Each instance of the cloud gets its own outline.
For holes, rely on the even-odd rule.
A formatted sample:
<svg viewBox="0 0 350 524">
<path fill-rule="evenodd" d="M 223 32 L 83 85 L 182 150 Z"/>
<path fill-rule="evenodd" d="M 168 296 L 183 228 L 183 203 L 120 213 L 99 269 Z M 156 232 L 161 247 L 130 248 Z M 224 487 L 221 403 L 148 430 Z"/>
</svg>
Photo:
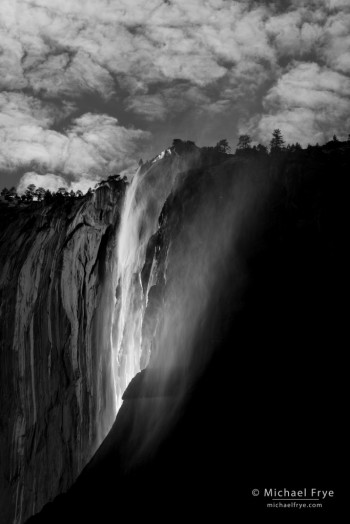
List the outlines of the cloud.
<svg viewBox="0 0 350 524">
<path fill-rule="evenodd" d="M 107 70 L 97 63 L 86 53 L 80 50 L 72 55 L 66 52 L 59 54 L 49 55 L 46 60 L 40 63 L 27 67 L 27 63 L 30 59 L 24 58 L 23 62 L 23 66 L 26 71 L 26 76 L 28 83 L 35 93 L 39 93 L 43 96 L 58 97 L 78 98 L 86 94 L 95 94 L 100 95 L 102 99 L 110 99 L 115 93 L 115 86 L 113 78 Z"/>
<path fill-rule="evenodd" d="M 333 68 L 344 73 L 350 74 L 350 11 L 349 14 L 339 13 L 329 18 L 325 26 L 325 36 L 326 44 L 323 50 L 323 55 L 329 67 Z"/>
<path fill-rule="evenodd" d="M 18 194 L 23 194 L 29 185 L 33 184 L 37 187 L 42 187 L 51 191 L 55 192 L 61 187 L 68 187 L 67 181 L 64 178 L 54 174 L 49 173 L 42 175 L 32 171 L 31 172 L 27 172 L 22 176 L 18 185 L 17 190 Z"/>
<path fill-rule="evenodd" d="M 69 181 L 64 177 L 51 173 L 47 173 L 43 175 L 32 171 L 30 172 L 26 172 L 21 178 L 17 186 L 17 193 L 21 195 L 25 192 L 27 188 L 30 184 L 34 184 L 37 188 L 41 187 L 52 192 L 56 192 L 59 188 L 64 187 L 69 191 L 73 190 L 74 191 L 80 190 L 85 193 L 89 188 L 93 188 L 96 183 L 99 179 L 97 178 L 91 178 L 87 176 L 81 176 L 74 180 Z"/>
<path fill-rule="evenodd" d="M 316 9 L 324 9 L 328 11 L 332 11 L 340 9 L 343 10 L 350 10 L 349 4 L 347 0 L 291 0 L 291 4 L 297 9 L 304 8 L 310 9 L 308 10 L 313 11 Z"/>
<path fill-rule="evenodd" d="M 283 112 L 283 122 L 294 129 L 300 107 L 310 111 L 309 124 L 304 126 L 304 135 L 327 125 L 343 130 L 338 111 L 324 109 L 318 117 L 306 91 L 313 93 L 314 106 L 344 107 L 346 96 L 323 85 L 325 79 L 337 81 L 336 73 L 344 76 L 350 73 L 350 5 L 348 0 L 290 0 L 286 1 L 184 0 L 117 0 L 35 0 L 1 0 L 0 5 L 0 90 L 25 97 L 14 102 L 12 112 L 3 110 L 1 129 L 7 145 L 0 147 L 0 165 L 12 169 L 32 160 L 42 164 L 42 171 L 91 172 L 101 173 L 115 167 L 127 168 L 141 139 L 149 137 L 144 131 L 133 129 L 132 123 L 158 133 L 154 140 L 160 143 L 166 127 L 172 125 L 172 116 L 178 124 L 182 115 L 186 134 L 190 117 L 195 122 L 198 115 L 202 126 L 210 127 L 213 116 L 236 122 L 244 116 L 248 122 L 259 111 L 259 122 L 270 122 Z M 314 62 L 318 64 L 315 81 L 299 87 L 294 77 L 306 82 L 298 65 L 299 61 L 308 64 L 311 72 Z M 17 108 L 24 115 L 13 115 Z M 95 115 L 99 107 L 101 112 L 100 119 Z"/>
<path fill-rule="evenodd" d="M 135 129 L 128 129 L 119 125 L 117 119 L 108 115 L 87 113 L 73 119 L 68 127 L 60 132 L 50 128 L 65 115 L 64 108 L 69 113 L 71 107 L 66 108 L 65 104 L 58 105 L 51 103 L 46 103 L 32 97 L 16 93 L 0 93 L 0 168 L 14 170 L 34 163 L 40 166 L 43 171 L 58 172 L 63 175 L 79 178 L 83 175 L 88 176 L 100 177 L 126 168 L 135 163 L 135 154 L 142 141 L 149 138 L 149 134 L 141 130 Z"/>
<path fill-rule="evenodd" d="M 314 63 L 295 63 L 278 81 L 276 85 L 271 88 L 264 99 L 264 113 L 249 126 L 251 130 L 256 126 L 256 134 L 259 139 L 263 140 L 270 135 L 273 129 L 280 128 L 289 142 L 299 142 L 304 143 L 327 140 L 336 132 L 340 134 L 347 135 L 350 122 L 350 78 L 346 76 Z"/>
<path fill-rule="evenodd" d="M 137 95 L 129 97 L 125 100 L 125 105 L 127 110 L 144 117 L 148 120 L 163 120 L 166 115 L 168 110 L 165 106 L 165 102 L 163 97 L 159 94 L 157 95 Z"/>
<path fill-rule="evenodd" d="M 322 42 L 324 31 L 319 19 L 314 13 L 304 10 L 296 10 L 271 17 L 266 24 L 266 29 L 267 33 L 273 40 L 274 45 L 279 55 L 296 57 L 301 56 L 316 50 Z"/>
<path fill-rule="evenodd" d="M 223 78 L 231 67 L 248 57 L 253 61 L 274 60 L 274 52 L 269 43 L 264 24 L 267 13 L 266 7 L 257 7 L 249 9 L 249 5 L 238 1 L 227 2 L 223 0 L 174 0 L 168 3 L 157 0 L 142 2 L 135 0 L 112 2 L 105 0 L 70 1 L 54 2 L 50 0 L 42 0 L 35 3 L 19 0 L 15 4 L 9 0 L 3 0 L 0 7 L 0 15 L 3 21 L 3 29 L 0 45 L 7 49 L 7 55 L 3 57 L 1 70 L 8 73 L 1 80 L 4 89 L 12 89 L 15 85 L 29 88 L 51 97 L 65 96 L 76 97 L 78 93 L 93 92 L 107 99 L 112 98 L 116 93 L 115 79 L 125 74 L 143 89 L 157 81 L 187 80 L 196 85 L 204 86 Z"/>
<path fill-rule="evenodd" d="M 183 111 L 211 115 L 224 113 L 235 104 L 234 98 L 248 89 L 243 84 L 249 68 L 244 68 L 241 63 L 250 63 L 251 79 L 257 86 L 262 76 L 252 73 L 268 63 L 275 63 L 275 53 L 269 42 L 264 26 L 268 10 L 263 6 L 257 7 L 237 1 L 212 0 L 164 1 L 120 0 L 114 3 L 107 0 L 63 0 L 58 3 L 52 0 L 38 0 L 34 3 L 26 0 L 2 0 L 0 7 L 2 30 L 0 34 L 0 88 L 6 92 L 23 96 L 22 100 L 11 99 L 23 116 L 8 114 L 1 128 L 3 143 L 0 147 L 0 167 L 10 169 L 36 162 L 43 171 L 70 173 L 95 172 L 99 174 L 107 170 L 127 167 L 138 143 L 149 136 L 145 132 L 122 126 L 104 110 L 100 119 L 87 112 L 85 99 L 97 107 L 123 107 L 129 118 L 135 115 L 149 125 L 154 121 L 165 121 L 170 114 L 179 115 Z M 93 133 L 86 119 L 93 119 Z M 55 109 L 55 104 L 62 109 L 62 117 Z M 90 130 L 81 130 L 82 122 Z M 85 112 L 78 116 L 82 104 Z M 93 141 L 94 134 L 100 138 Z"/>
<path fill-rule="evenodd" d="M 327 8 L 331 10 L 334 9 L 345 9 L 350 10 L 349 2 L 346 0 L 323 0 L 324 3 Z"/>
<path fill-rule="evenodd" d="M 20 93 L 0 92 L 0 128 L 12 127 L 17 128 L 24 126 L 37 125 L 43 128 L 48 128 L 62 121 L 76 109 L 75 105 L 67 101 L 52 103 L 44 103 L 37 98 Z"/>
<path fill-rule="evenodd" d="M 231 102 L 224 94 L 220 98 L 221 92 L 219 96 L 207 94 L 205 90 L 187 83 L 182 82 L 170 87 L 164 88 L 160 93 L 151 95 L 146 94 L 130 96 L 124 101 L 127 110 L 142 116 L 149 121 L 164 120 L 170 117 L 185 112 L 194 114 L 211 113 L 222 113 L 226 111 Z"/>
</svg>

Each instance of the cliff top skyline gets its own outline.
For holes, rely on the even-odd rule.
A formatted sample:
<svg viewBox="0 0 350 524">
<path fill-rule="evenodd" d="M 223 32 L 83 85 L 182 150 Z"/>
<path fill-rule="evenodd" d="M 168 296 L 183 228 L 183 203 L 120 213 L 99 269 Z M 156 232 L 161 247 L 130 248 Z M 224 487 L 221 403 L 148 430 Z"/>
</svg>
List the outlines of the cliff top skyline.
<svg viewBox="0 0 350 524">
<path fill-rule="evenodd" d="M 139 0 L 123 0 L 53 1 L 3 0 L 0 6 L 0 186 L 17 186 L 20 180 L 50 189 L 64 183 L 74 190 L 87 189 L 108 173 L 134 169 L 140 156 L 151 157 L 164 149 L 175 136 L 196 141 L 199 146 L 213 144 L 226 136 L 233 149 L 240 134 L 249 133 L 256 142 L 267 142 L 274 128 L 280 128 L 287 142 L 314 143 L 328 141 L 335 134 L 342 140 L 349 134 L 350 84 L 350 3 L 346 0 L 227 1 L 223 0 L 152 0 L 146 3 Z"/>
</svg>

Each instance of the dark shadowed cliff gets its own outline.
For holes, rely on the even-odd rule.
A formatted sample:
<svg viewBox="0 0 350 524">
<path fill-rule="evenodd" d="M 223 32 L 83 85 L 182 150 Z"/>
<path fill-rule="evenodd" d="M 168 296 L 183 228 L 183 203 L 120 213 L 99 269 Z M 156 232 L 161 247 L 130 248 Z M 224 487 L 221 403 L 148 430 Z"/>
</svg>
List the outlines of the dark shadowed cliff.
<svg viewBox="0 0 350 524">
<path fill-rule="evenodd" d="M 265 508 L 250 497 L 252 488 L 277 487 L 320 487 L 337 490 L 339 503 L 342 475 L 343 439 L 345 428 L 343 407 L 345 358 L 342 342 L 345 318 L 342 301 L 345 270 L 342 253 L 345 218 L 343 187 L 349 164 L 349 148 L 347 144 L 274 155 L 247 155 L 209 159 L 205 152 L 181 176 L 166 200 L 159 217 L 157 230 L 149 240 L 140 278 L 143 288 L 148 290 L 142 326 L 144 336 L 142 350 L 152 354 L 148 368 L 135 377 L 124 395 L 124 402 L 109 434 L 71 489 L 51 504 L 29 522 L 117 521 L 126 518 L 134 522 L 147 519 L 157 522 L 192 518 L 218 521 Z M 334 504 L 322 508 L 322 514 L 333 514 Z M 175 356 L 168 346 L 176 347 Z"/>
</svg>

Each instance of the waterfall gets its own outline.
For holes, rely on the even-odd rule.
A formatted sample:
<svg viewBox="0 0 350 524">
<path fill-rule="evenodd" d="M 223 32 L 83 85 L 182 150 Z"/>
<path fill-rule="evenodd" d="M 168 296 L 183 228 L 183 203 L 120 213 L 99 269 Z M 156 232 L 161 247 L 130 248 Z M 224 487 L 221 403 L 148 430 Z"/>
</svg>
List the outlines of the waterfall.
<svg viewBox="0 0 350 524">
<path fill-rule="evenodd" d="M 239 296 L 243 271 L 240 266 L 240 259 L 236 254 L 236 240 L 243 230 L 248 238 L 255 221 L 247 218 L 252 210 L 257 210 L 262 189 L 252 176 L 248 177 L 242 172 L 232 176 L 231 166 L 221 167 L 215 175 L 202 168 L 195 170 L 196 158 L 189 155 L 179 155 L 171 149 L 137 171 L 127 189 L 123 206 L 115 254 L 113 286 L 115 290 L 111 328 L 111 360 L 116 414 L 121 404 L 123 394 L 129 383 L 141 369 L 148 367 L 147 379 L 156 387 L 158 397 L 167 395 L 169 385 L 175 380 L 177 393 L 181 396 L 201 372 L 208 360 L 219 336 L 220 316 L 224 303 L 222 297 L 226 296 L 228 278 L 230 291 Z M 168 195 L 172 195 L 167 208 L 164 228 L 158 222 Z M 152 244 L 157 230 L 161 238 L 160 252 L 156 255 L 157 243 Z M 143 274 L 147 257 L 147 279 Z M 148 386 L 143 382 L 143 395 Z"/>
<path fill-rule="evenodd" d="M 114 311 L 112 318 L 111 332 L 112 370 L 115 399 L 115 415 L 121 404 L 122 395 L 130 381 L 141 370 L 142 344 L 142 325 L 147 299 L 148 288 L 143 290 L 141 279 L 141 272 L 145 262 L 147 245 L 151 237 L 158 229 L 158 219 L 164 204 L 174 185 L 179 165 L 178 159 L 171 158 L 171 163 L 165 173 L 157 167 L 157 161 L 177 154 L 168 149 L 157 157 L 148 168 L 142 167 L 135 173 L 127 190 L 123 206 L 115 256 L 115 268 L 113 282 L 115 288 Z M 150 354 L 143 355 L 142 364 L 143 368 L 149 363 Z"/>
</svg>

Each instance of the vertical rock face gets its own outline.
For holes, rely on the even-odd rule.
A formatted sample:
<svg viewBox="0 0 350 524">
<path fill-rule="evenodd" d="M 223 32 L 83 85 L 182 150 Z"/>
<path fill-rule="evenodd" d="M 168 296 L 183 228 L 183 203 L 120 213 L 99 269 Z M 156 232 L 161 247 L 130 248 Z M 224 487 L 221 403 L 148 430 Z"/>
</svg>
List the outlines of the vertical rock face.
<svg viewBox="0 0 350 524">
<path fill-rule="evenodd" d="M 2 229 L 0 235 L 0 286 L 1 318 L 0 393 L 2 417 L 0 423 L 0 522 L 22 522 L 72 483 L 109 429 L 115 417 L 115 401 L 112 389 L 110 339 L 109 328 L 114 292 L 111 283 L 117 232 L 125 186 L 123 181 L 110 180 L 93 194 L 80 199 L 72 199 L 50 205 L 39 204 L 21 208 L 2 208 Z"/>
<path fill-rule="evenodd" d="M 286 461 L 318 465 L 324 444 L 311 460 L 299 430 L 309 427 L 312 446 L 323 432 L 325 405 L 333 406 L 324 393 L 324 376 L 338 376 L 340 354 L 321 356 L 319 347 L 333 347 L 340 306 L 334 283 L 338 269 L 335 230 L 344 221 L 338 201 L 338 183 L 330 182 L 329 173 L 339 181 L 348 166 L 345 154 L 335 158 L 317 148 L 314 158 L 308 152 L 264 157 L 226 156 L 189 146 L 184 153 L 173 147 L 139 169 L 127 191 L 119 227 L 119 210 L 124 185 L 106 184 L 92 197 L 54 208 L 22 209 L 0 237 L 1 299 L 1 400 L 4 417 L 1 422 L 1 522 L 20 522 L 38 511 L 45 502 L 68 487 L 110 427 L 124 389 L 138 370 L 147 367 L 133 382 L 124 395 L 125 401 L 110 433 L 72 488 L 29 522 L 107 521 L 117 502 L 118 519 L 132 515 L 143 517 L 144 508 L 157 493 L 153 516 L 161 522 L 174 502 L 180 519 L 191 503 L 193 516 L 209 516 L 201 500 L 211 500 L 214 521 L 224 497 L 231 502 L 231 485 L 227 485 L 227 471 L 237 471 L 237 449 L 242 461 L 239 478 L 256 469 L 266 472 L 274 455 L 278 457 L 272 477 L 280 472 L 280 459 L 286 448 L 299 451 Z M 285 415 L 296 406 L 309 399 L 296 432 Z M 316 417 L 310 419 L 310 405 L 314 406 L 315 388 L 322 402 Z M 273 402 L 281 413 L 274 424 L 266 410 Z M 256 430 L 271 424 L 256 450 Z M 321 204 L 324 187 L 330 204 L 325 210 Z M 220 486 L 212 500 L 212 480 Z M 329 427 L 335 427 L 334 416 L 327 415 Z M 199 498 L 192 498 L 193 486 L 198 487 Z M 272 448 L 280 437 L 279 454 Z M 240 445 L 232 447 L 238 432 Z M 162 439 L 168 432 L 170 447 Z M 227 470 L 227 457 L 231 454 L 231 466 Z M 162 502 L 166 511 L 159 511 L 158 502 Z M 176 432 L 170 433 L 175 420 Z"/>
<path fill-rule="evenodd" d="M 217 205 L 213 192 L 210 203 L 203 197 L 201 205 L 200 225 L 190 222 L 186 236 L 177 231 L 183 242 L 169 241 L 182 213 L 182 197 L 193 208 L 199 189 L 207 190 L 205 184 L 198 184 L 198 168 L 209 161 L 195 145 L 186 143 L 173 147 L 139 168 L 125 198 L 125 182 L 110 179 L 93 194 L 82 199 L 69 199 L 49 205 L 40 204 L 23 207 L 4 207 L 0 209 L 4 226 L 0 235 L 1 367 L 0 387 L 2 415 L 0 434 L 0 522 L 20 524 L 41 510 L 42 506 L 71 485 L 112 426 L 124 391 L 131 379 L 167 346 L 163 364 L 166 368 L 174 366 L 179 345 L 187 350 L 200 314 L 198 304 L 190 300 L 183 309 L 190 281 L 205 295 L 204 283 L 198 277 L 205 268 L 196 259 L 204 261 L 209 232 L 216 229 L 215 222 L 207 227 L 208 210 Z M 180 191 L 171 222 L 174 227 L 166 226 L 170 196 Z M 187 325 L 183 315 L 193 316 L 192 329 L 179 331 L 178 326 Z M 191 172 L 192 187 L 186 186 L 191 198 L 180 190 Z M 169 369 L 158 378 L 166 385 Z M 193 271 L 190 276 L 182 270 L 192 266 Z"/>
<path fill-rule="evenodd" d="M 92 194 L 82 199 L 69 199 L 49 205 L 40 204 L 23 207 L 4 207 L 0 209 L 4 226 L 0 236 L 1 366 L 0 387 L 2 415 L 0 434 L 0 522 L 19 524 L 41 510 L 42 506 L 71 485 L 111 427 L 126 387 L 135 374 L 148 364 L 151 349 L 150 344 L 142 345 L 143 318 L 150 288 L 155 277 L 155 264 L 148 284 L 142 275 L 145 259 L 152 264 L 153 254 L 146 253 L 149 239 L 159 228 L 158 219 L 164 203 L 180 174 L 199 161 L 199 149 L 195 147 L 181 155 L 170 149 L 141 167 L 130 186 L 125 199 L 125 182 L 111 178 Z"/>
</svg>

